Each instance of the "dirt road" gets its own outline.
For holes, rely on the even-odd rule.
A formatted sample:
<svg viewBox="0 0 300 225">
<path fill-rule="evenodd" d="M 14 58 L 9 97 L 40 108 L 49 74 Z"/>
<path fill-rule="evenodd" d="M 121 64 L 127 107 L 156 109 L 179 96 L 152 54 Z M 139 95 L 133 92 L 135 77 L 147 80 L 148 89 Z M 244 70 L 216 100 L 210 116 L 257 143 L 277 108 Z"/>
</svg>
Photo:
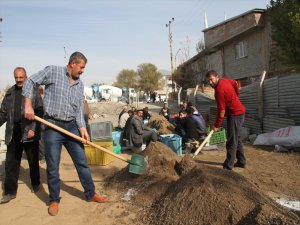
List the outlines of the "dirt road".
<svg viewBox="0 0 300 225">
<path fill-rule="evenodd" d="M 46 182 L 46 177 L 45 164 L 41 164 L 41 175 L 42 189 L 36 194 L 30 193 L 30 186 L 28 165 L 26 160 L 22 160 L 17 198 L 6 204 L 0 205 L 0 224 L 6 225 L 10 224 L 19 225 L 66 224 L 78 225 L 85 224 L 100 224 L 104 225 L 117 224 L 142 224 L 137 218 L 145 210 L 128 201 L 122 200 L 128 190 L 126 191 L 116 188 L 108 188 L 105 184 L 105 179 L 126 166 L 127 164 L 120 160 L 116 159 L 107 166 L 91 166 L 92 175 L 94 180 L 97 192 L 106 195 L 110 201 L 105 204 L 89 203 L 84 200 L 83 190 L 72 162 L 66 150 L 63 149 L 60 167 L 61 189 L 61 202 L 59 206 L 59 214 L 55 217 L 49 216 L 47 212 L 48 196 L 48 190 Z M 270 150 L 246 146 L 245 151 L 248 162 L 246 169 L 234 169 L 234 173 L 240 174 L 259 189 L 266 195 L 274 199 L 281 197 L 292 200 L 300 200 L 300 153 L 277 153 Z M 225 158 L 226 151 L 211 151 L 199 154 L 195 160 L 197 163 L 209 165 L 213 167 L 222 168 L 222 163 Z M 123 154 L 126 158 L 129 154 Z"/>
</svg>

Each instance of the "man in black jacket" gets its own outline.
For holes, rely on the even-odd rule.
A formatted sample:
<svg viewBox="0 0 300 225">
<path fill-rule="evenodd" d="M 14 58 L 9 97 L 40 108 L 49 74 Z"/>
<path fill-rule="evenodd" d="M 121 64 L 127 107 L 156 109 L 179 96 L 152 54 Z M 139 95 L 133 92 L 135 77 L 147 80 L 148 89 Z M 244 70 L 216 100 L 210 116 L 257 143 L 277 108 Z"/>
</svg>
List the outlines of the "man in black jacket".
<svg viewBox="0 0 300 225">
<path fill-rule="evenodd" d="M 6 122 L 5 142 L 7 149 L 5 167 L 4 193 L 0 203 L 6 203 L 15 198 L 17 193 L 19 173 L 22 154 L 24 149 L 26 153 L 29 165 L 32 190 L 34 193 L 38 191 L 40 186 L 39 159 L 40 124 L 34 121 L 29 121 L 24 118 L 24 97 L 22 97 L 22 87 L 27 77 L 25 69 L 22 67 L 17 67 L 14 71 L 14 76 L 16 84 L 7 91 L 1 105 L 0 114 L 0 127 Z M 36 115 L 43 116 L 43 103 L 37 87 L 35 93 L 34 103 Z"/>
</svg>

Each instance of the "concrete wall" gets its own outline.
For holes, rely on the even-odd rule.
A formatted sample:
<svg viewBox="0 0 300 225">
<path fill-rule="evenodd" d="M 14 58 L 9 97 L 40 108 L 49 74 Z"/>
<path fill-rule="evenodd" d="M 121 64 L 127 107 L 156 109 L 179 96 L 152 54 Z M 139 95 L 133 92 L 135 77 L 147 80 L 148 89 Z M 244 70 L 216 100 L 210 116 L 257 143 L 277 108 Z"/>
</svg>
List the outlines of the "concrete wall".
<svg viewBox="0 0 300 225">
<path fill-rule="evenodd" d="M 252 11 L 238 16 L 228 20 L 227 22 L 223 22 L 222 24 L 218 24 L 209 28 L 205 30 L 204 29 L 204 34 L 205 44 L 206 48 L 212 48 L 227 40 L 229 40 L 234 37 L 240 34 L 245 32 L 250 29 L 259 26 L 264 26 L 264 11 L 260 10 L 256 11 Z"/>
<path fill-rule="evenodd" d="M 268 64 L 266 54 L 267 49 L 265 46 L 265 36 L 266 34 L 264 29 L 258 29 L 253 32 L 245 34 L 234 39 L 223 47 L 224 73 L 226 77 L 234 79 L 239 79 L 259 75 L 264 70 L 268 70 L 267 66 Z M 235 50 L 235 45 L 241 41 L 247 41 L 247 56 L 245 57 L 236 59 Z"/>
</svg>

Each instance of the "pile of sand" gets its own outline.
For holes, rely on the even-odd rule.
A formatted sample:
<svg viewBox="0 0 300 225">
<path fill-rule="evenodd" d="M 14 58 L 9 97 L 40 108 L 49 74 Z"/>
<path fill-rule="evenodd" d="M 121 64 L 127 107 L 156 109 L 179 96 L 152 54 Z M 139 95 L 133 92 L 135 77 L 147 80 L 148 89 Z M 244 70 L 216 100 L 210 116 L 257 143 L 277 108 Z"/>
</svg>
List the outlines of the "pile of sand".
<svg viewBox="0 0 300 225">
<path fill-rule="evenodd" d="M 148 173 L 140 176 L 130 174 L 127 168 L 119 172 L 109 180 L 119 183 L 121 187 L 127 190 L 132 187 L 137 187 L 138 190 L 132 200 L 133 204 L 143 207 L 144 211 L 140 213 L 140 219 L 142 224 L 188 224 L 186 225 L 200 224 L 299 224 L 300 220 L 297 216 L 278 205 L 272 200 L 262 194 L 250 183 L 242 176 L 234 172 L 196 163 L 191 157 L 187 155 L 180 160 L 176 154 L 166 146 L 158 141 L 150 144 L 146 149 L 143 154 L 149 160 L 149 169 Z"/>
<path fill-rule="evenodd" d="M 175 126 L 168 121 L 164 116 L 160 115 L 152 115 L 147 125 L 147 126 L 151 128 L 155 128 L 157 131 L 158 135 L 163 134 L 174 134 L 175 132 Z"/>
</svg>

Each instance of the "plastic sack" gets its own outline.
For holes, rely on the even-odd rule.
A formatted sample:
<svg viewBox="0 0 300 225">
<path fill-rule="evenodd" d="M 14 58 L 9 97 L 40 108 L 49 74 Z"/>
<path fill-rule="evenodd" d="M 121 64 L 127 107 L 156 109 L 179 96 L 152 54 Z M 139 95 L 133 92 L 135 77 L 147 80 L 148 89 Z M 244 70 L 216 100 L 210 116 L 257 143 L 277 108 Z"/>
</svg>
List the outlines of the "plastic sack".
<svg viewBox="0 0 300 225">
<path fill-rule="evenodd" d="M 282 128 L 275 131 L 271 133 L 266 133 L 258 135 L 256 139 L 253 144 L 256 145 L 279 145 L 291 147 L 300 147 L 300 126 L 290 126 L 288 127 Z"/>
</svg>

